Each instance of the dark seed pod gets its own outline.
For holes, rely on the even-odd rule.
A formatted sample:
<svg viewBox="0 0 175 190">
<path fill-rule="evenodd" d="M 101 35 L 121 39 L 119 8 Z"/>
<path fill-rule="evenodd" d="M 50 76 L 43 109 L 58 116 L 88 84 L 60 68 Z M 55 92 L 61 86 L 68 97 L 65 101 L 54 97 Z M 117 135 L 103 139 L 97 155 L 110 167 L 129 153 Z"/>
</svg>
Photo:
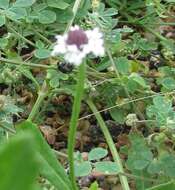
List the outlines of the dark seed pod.
<svg viewBox="0 0 175 190">
<path fill-rule="evenodd" d="M 155 51 L 151 51 L 151 53 L 149 57 L 150 69 L 158 69 L 158 67 L 163 66 L 164 63 L 163 58 L 161 54 L 158 50 L 153 50 Z"/>
<path fill-rule="evenodd" d="M 64 62 L 60 62 L 58 63 L 57 64 L 58 70 L 64 73 L 69 73 L 73 70 L 74 66 L 72 64 Z"/>
</svg>

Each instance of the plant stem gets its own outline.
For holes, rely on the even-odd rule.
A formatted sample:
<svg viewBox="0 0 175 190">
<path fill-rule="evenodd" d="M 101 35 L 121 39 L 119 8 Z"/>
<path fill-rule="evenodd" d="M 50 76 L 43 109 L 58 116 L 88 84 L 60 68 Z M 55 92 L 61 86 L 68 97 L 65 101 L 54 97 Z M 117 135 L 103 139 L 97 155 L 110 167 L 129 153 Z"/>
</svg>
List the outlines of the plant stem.
<svg viewBox="0 0 175 190">
<path fill-rule="evenodd" d="M 81 2 L 81 0 L 76 0 L 72 9 L 73 15 L 72 19 L 71 19 L 67 25 L 65 32 L 65 33 L 68 32 L 74 21 L 76 15 Z"/>
<path fill-rule="evenodd" d="M 12 134 L 16 134 L 16 131 L 14 129 L 7 127 L 4 125 L 0 123 L 0 128 L 2 128 L 6 131 Z"/>
<path fill-rule="evenodd" d="M 85 78 L 85 62 L 79 66 L 78 73 L 78 82 L 76 88 L 76 92 L 74 101 L 73 106 L 71 119 L 69 128 L 68 141 L 68 154 L 70 173 L 70 178 L 73 188 L 73 190 L 77 190 L 78 189 L 77 187 L 75 174 L 74 169 L 74 149 L 76 138 L 76 132 L 77 128 L 78 120 L 80 109 L 81 102 L 83 94 Z"/>
<path fill-rule="evenodd" d="M 8 26 L 8 30 L 15 34 L 16 35 L 24 41 L 34 47 L 36 47 L 36 45 L 34 43 L 23 36 L 14 29 L 13 30 L 12 26 Z"/>
<path fill-rule="evenodd" d="M 157 32 L 153 30 L 150 28 L 145 27 L 145 30 L 149 31 L 151 33 L 156 36 L 159 40 L 166 41 L 168 41 L 166 38 Z"/>
<path fill-rule="evenodd" d="M 124 168 L 123 170 L 122 162 L 119 156 L 119 153 L 118 153 L 112 138 L 104 121 L 102 117 L 98 111 L 96 107 L 90 98 L 89 100 L 88 98 L 87 103 L 94 114 L 97 120 L 104 135 L 110 150 L 114 160 L 118 166 L 119 168 L 119 173 L 125 173 L 124 172 Z M 130 190 L 126 176 L 121 175 L 119 174 L 119 176 L 122 187 L 123 190 Z"/>
<path fill-rule="evenodd" d="M 0 62 L 1 62 L 17 65 L 23 65 L 33 67 L 38 67 L 46 69 L 52 68 L 55 69 L 55 67 L 51 65 L 50 67 L 49 65 L 37 64 L 28 62 L 24 62 L 15 60 L 8 59 L 0 57 Z"/>
<path fill-rule="evenodd" d="M 36 101 L 29 115 L 27 120 L 32 121 L 33 121 L 33 120 L 36 116 L 43 101 L 46 96 L 47 98 L 48 92 L 46 82 L 44 81 L 40 91 L 38 92 L 38 96 Z"/>
</svg>

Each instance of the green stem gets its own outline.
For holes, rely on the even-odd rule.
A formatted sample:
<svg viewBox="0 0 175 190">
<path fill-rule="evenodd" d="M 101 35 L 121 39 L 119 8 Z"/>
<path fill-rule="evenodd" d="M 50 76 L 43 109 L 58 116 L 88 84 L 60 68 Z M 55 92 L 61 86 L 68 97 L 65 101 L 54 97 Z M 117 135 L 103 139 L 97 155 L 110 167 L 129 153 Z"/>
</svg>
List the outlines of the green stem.
<svg viewBox="0 0 175 190">
<path fill-rule="evenodd" d="M 79 66 L 78 75 L 78 82 L 76 88 L 76 92 L 74 101 L 73 106 L 72 114 L 69 128 L 68 141 L 68 154 L 70 173 L 70 177 L 73 188 L 73 190 L 77 190 L 78 189 L 77 187 L 75 174 L 74 169 L 74 150 L 76 138 L 76 132 L 77 128 L 78 120 L 80 109 L 81 102 L 83 94 L 85 78 L 85 63 L 83 63 Z"/>
<path fill-rule="evenodd" d="M 166 41 L 168 40 L 163 36 L 157 32 L 156 32 L 150 28 L 146 27 L 145 26 L 145 30 L 149 31 L 151 33 L 156 36 L 159 40 Z"/>
<path fill-rule="evenodd" d="M 16 131 L 14 129 L 7 127 L 4 125 L 0 123 L 0 128 L 2 128 L 6 131 L 12 134 L 16 134 Z"/>
<path fill-rule="evenodd" d="M 43 35 L 35 29 L 32 29 L 33 32 L 41 39 L 46 43 L 49 45 L 52 45 L 52 42 L 49 40 Z"/>
<path fill-rule="evenodd" d="M 7 26 L 9 31 L 10 31 L 16 35 L 24 41 L 34 47 L 36 47 L 36 45 L 34 43 L 23 36 L 14 29 L 13 30 L 12 26 Z"/>
<path fill-rule="evenodd" d="M 97 120 L 104 135 L 110 150 L 114 160 L 116 163 L 119 169 L 119 173 L 124 173 L 124 168 L 123 170 L 122 162 L 120 158 L 119 153 L 118 153 L 112 138 L 104 121 L 102 117 L 98 111 L 96 107 L 90 98 L 89 100 L 88 98 L 87 103 L 91 109 L 95 116 Z M 126 176 L 125 176 L 119 174 L 119 176 L 122 187 L 123 190 L 130 190 Z"/>
<path fill-rule="evenodd" d="M 38 64 L 27 62 L 20 61 L 8 59 L 0 57 L 0 62 L 1 62 L 17 65 L 23 65 L 33 67 L 42 68 L 47 69 L 51 69 L 51 68 L 55 69 L 55 67 L 51 65 L 50 66 L 48 65 Z"/>
<path fill-rule="evenodd" d="M 36 116 L 39 111 L 39 110 L 44 99 L 47 97 L 48 93 L 46 82 L 44 81 L 43 85 L 42 85 L 41 89 L 38 93 L 38 96 L 36 101 L 29 115 L 27 120 L 32 121 L 33 121 L 33 120 Z"/>
</svg>

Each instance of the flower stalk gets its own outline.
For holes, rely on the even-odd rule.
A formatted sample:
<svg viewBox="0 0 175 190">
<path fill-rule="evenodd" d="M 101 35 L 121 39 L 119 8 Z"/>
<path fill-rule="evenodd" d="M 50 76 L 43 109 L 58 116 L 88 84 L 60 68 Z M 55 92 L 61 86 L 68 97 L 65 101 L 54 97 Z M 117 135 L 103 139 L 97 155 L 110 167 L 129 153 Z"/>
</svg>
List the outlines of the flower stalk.
<svg viewBox="0 0 175 190">
<path fill-rule="evenodd" d="M 70 179 L 73 187 L 73 190 L 77 190 L 78 188 L 76 182 L 76 178 L 74 168 L 74 150 L 76 139 L 76 133 L 78 122 L 79 115 L 80 111 L 81 101 L 83 96 L 85 77 L 85 72 L 86 68 L 85 61 L 79 66 L 78 70 L 78 74 L 77 79 L 78 77 L 78 82 L 76 88 L 76 94 L 75 94 L 73 106 L 71 119 L 69 127 L 68 142 L 68 154 L 69 166 L 70 172 L 69 170 L 70 175 Z"/>
</svg>

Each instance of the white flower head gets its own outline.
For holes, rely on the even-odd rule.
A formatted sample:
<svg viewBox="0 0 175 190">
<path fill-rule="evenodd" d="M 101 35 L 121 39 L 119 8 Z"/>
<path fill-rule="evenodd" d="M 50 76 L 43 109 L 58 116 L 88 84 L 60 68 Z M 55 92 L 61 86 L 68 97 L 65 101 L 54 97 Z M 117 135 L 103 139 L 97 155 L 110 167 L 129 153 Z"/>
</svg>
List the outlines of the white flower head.
<svg viewBox="0 0 175 190">
<path fill-rule="evenodd" d="M 55 56 L 61 54 L 64 56 L 65 61 L 66 61 L 76 66 L 80 65 L 85 57 L 90 53 L 92 53 L 96 56 L 104 56 L 105 51 L 104 48 L 103 34 L 100 32 L 98 28 L 92 29 L 94 30 L 89 30 L 85 31 L 80 28 L 78 27 L 80 26 L 73 26 L 75 27 L 71 27 L 70 31 L 62 36 L 60 35 L 56 36 L 57 41 L 52 52 L 52 56 Z"/>
</svg>

